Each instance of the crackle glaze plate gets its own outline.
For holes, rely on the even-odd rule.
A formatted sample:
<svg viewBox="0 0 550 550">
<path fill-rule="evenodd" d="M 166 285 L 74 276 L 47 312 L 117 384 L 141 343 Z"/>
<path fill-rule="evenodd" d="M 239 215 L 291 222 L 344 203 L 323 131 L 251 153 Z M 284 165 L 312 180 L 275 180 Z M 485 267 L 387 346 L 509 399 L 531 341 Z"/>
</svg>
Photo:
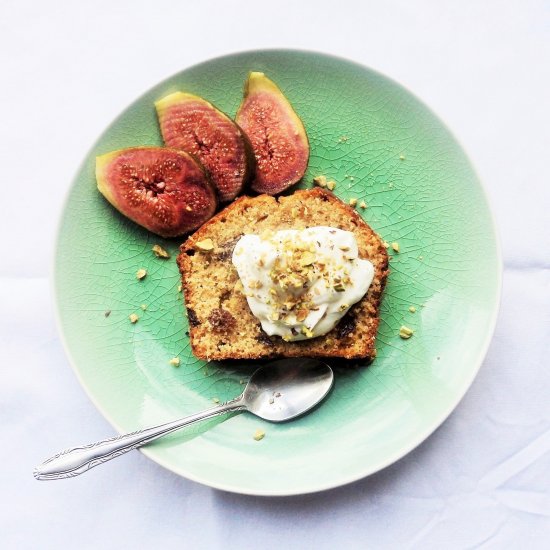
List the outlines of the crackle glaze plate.
<svg viewBox="0 0 550 550">
<path fill-rule="evenodd" d="M 337 182 L 335 194 L 345 200 L 354 197 L 369 204 L 360 214 L 386 241 L 399 243 L 400 253 L 391 251 L 391 272 L 382 305 L 377 345 L 378 355 L 373 364 L 336 369 L 335 388 L 323 405 L 306 416 L 286 424 L 272 425 L 246 414 L 214 419 L 176 433 L 148 446 L 142 452 L 163 466 L 187 478 L 227 491 L 263 495 L 287 495 L 320 491 L 360 479 L 392 463 L 421 443 L 452 411 L 471 384 L 484 358 L 494 327 L 500 292 L 501 262 L 493 221 L 484 191 L 466 155 L 444 124 L 411 93 L 385 76 L 354 63 L 321 54 L 296 51 L 254 51 L 214 59 L 185 70 L 154 87 L 125 110 L 101 136 L 84 161 L 72 185 L 61 220 L 55 262 L 55 287 L 59 323 L 74 370 L 93 402 L 119 432 L 130 431 L 190 414 L 237 395 L 254 367 L 200 362 L 191 353 L 175 257 L 180 242 L 160 239 L 121 216 L 97 192 L 94 173 L 95 156 L 129 146 L 162 145 L 153 102 L 178 89 L 201 95 L 233 117 L 241 100 L 243 84 L 249 70 L 262 71 L 280 85 L 306 126 L 312 150 L 303 187 L 311 186 L 312 177 L 321 173 Z M 150 251 L 157 242 L 172 253 L 171 260 L 158 260 Z M 403 323 L 414 330 L 413 338 L 402 340 L 398 334 Z M 252 439 L 258 427 L 267 432 L 262 442 Z M 135 280 L 138 267 L 149 271 L 144 281 Z M 171 367 L 169 360 L 179 355 L 181 366 Z M 141 317 L 135 325 L 128 322 L 131 312 Z"/>
</svg>

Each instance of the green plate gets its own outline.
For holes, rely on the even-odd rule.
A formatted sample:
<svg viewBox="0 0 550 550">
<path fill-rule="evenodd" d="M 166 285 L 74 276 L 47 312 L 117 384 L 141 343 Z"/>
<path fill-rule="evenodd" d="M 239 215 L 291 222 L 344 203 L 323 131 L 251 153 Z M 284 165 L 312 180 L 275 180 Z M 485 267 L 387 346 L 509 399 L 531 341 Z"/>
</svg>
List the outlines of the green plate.
<svg viewBox="0 0 550 550">
<path fill-rule="evenodd" d="M 296 51 L 255 51 L 218 58 L 185 70 L 154 87 L 122 113 L 95 143 L 73 182 L 61 221 L 56 254 L 55 286 L 59 323 L 73 367 L 93 402 L 119 432 L 130 431 L 190 414 L 237 395 L 253 367 L 200 362 L 191 354 L 175 257 L 179 242 L 160 240 L 118 214 L 95 189 L 94 156 L 123 147 L 162 144 L 153 102 L 172 91 L 184 90 L 203 96 L 233 116 L 241 100 L 243 83 L 249 70 L 262 71 L 279 84 L 303 120 L 311 143 L 311 155 L 303 186 L 310 187 L 313 175 L 324 174 L 337 182 L 335 194 L 345 200 L 355 197 L 369 204 L 360 214 L 386 241 L 399 243 L 399 254 L 391 250 L 390 274 L 382 306 L 377 358 L 372 365 L 336 369 L 335 389 L 323 405 L 307 416 L 283 425 L 270 424 L 244 413 L 199 424 L 148 446 L 143 452 L 158 463 L 187 478 L 228 491 L 264 495 L 286 495 L 319 491 L 357 480 L 392 463 L 417 446 L 449 415 L 471 384 L 484 358 L 494 327 L 501 286 L 501 260 L 494 224 L 484 191 L 466 155 L 444 124 L 410 92 L 386 77 L 355 63 L 321 54 Z M 155 258 L 150 249 L 157 242 L 173 253 L 168 261 Z M 397 335 L 402 324 L 414 329 L 413 337 L 405 341 Z M 138 267 L 149 271 L 143 282 L 135 278 Z M 258 427 L 267 432 L 259 443 L 252 437 Z M 170 366 L 170 358 L 180 356 L 180 367 Z M 135 312 L 141 319 L 131 325 L 128 315 Z"/>
</svg>

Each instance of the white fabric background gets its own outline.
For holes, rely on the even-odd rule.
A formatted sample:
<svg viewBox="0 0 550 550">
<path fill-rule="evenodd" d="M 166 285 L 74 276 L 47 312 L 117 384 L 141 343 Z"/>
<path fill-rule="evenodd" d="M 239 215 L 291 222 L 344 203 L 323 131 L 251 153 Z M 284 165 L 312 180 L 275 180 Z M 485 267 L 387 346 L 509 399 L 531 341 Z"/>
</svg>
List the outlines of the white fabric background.
<svg viewBox="0 0 550 550">
<path fill-rule="evenodd" d="M 8 549 L 91 548 L 383 548 L 550 548 L 550 536 L 550 162 L 550 3 L 541 1 L 501 2 L 378 1 L 374 2 L 277 0 L 270 2 L 157 1 L 36 2 L 3 0 L 0 6 L 1 117 L 0 122 L 0 360 L 2 379 L 0 390 L 0 547 Z M 501 232 L 505 265 L 502 305 L 494 340 L 476 381 L 457 409 L 437 432 L 407 457 L 383 471 L 353 485 L 316 495 L 273 499 L 225 494 L 175 476 L 136 452 L 69 482 L 37 483 L 31 476 L 33 466 L 51 453 L 72 443 L 92 441 L 113 432 L 85 395 L 70 368 L 54 324 L 49 279 L 56 224 L 69 183 L 86 151 L 106 125 L 131 101 L 161 79 L 199 61 L 230 52 L 263 47 L 291 47 L 313 49 L 344 56 L 379 70 L 410 88 L 449 124 L 474 162 L 488 190 Z"/>
</svg>

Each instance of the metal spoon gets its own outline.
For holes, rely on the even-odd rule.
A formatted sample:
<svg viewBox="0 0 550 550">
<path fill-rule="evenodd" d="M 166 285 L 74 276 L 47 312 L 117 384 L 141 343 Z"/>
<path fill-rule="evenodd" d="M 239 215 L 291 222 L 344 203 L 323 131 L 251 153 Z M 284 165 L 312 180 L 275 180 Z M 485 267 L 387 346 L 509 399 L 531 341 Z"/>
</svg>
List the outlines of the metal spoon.
<svg viewBox="0 0 550 550">
<path fill-rule="evenodd" d="M 292 419 L 310 410 L 327 395 L 333 384 L 333 372 L 328 365 L 318 360 L 305 358 L 276 360 L 263 366 L 254 372 L 241 395 L 234 399 L 199 413 L 168 423 L 86 445 L 68 449 L 45 461 L 33 471 L 34 477 L 39 480 L 51 480 L 73 477 L 83 473 L 94 467 L 170 433 L 198 421 L 233 411 L 246 410 L 263 419 L 273 422 L 281 422 Z"/>
</svg>

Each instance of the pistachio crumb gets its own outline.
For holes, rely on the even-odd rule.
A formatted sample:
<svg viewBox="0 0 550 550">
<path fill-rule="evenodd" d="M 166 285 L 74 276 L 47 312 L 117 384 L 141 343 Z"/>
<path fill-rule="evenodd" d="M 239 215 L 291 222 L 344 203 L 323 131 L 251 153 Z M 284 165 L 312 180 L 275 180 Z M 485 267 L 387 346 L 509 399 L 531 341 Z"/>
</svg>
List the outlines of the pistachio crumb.
<svg viewBox="0 0 550 550">
<path fill-rule="evenodd" d="M 335 181 L 331 180 L 332 181 L 327 182 L 327 188 L 331 191 L 333 191 L 335 189 L 336 185 Z"/>
<path fill-rule="evenodd" d="M 399 244 L 397 242 L 393 242 L 391 245 L 392 249 L 396 252 L 398 253 L 400 250 Z"/>
<path fill-rule="evenodd" d="M 139 280 L 141 280 L 145 278 L 147 274 L 147 272 L 145 269 L 141 268 L 136 272 L 136 278 Z"/>
<path fill-rule="evenodd" d="M 214 248 L 214 244 L 212 240 L 213 239 L 208 238 L 203 240 L 195 242 L 197 248 L 204 251 L 212 251 Z"/>
<path fill-rule="evenodd" d="M 351 198 L 349 201 L 349 205 L 353 207 L 355 207 L 356 206 L 358 201 L 357 198 Z"/>
<path fill-rule="evenodd" d="M 156 257 L 166 259 L 170 258 L 170 254 L 163 248 L 160 245 L 156 244 L 151 248 L 153 252 Z"/>
<path fill-rule="evenodd" d="M 175 357 L 169 360 L 169 364 L 175 367 L 178 367 L 180 364 L 180 359 L 179 357 Z"/>
<path fill-rule="evenodd" d="M 327 187 L 327 181 L 326 176 L 322 175 L 320 175 L 313 178 L 313 184 L 323 188 L 326 187 Z"/>
<path fill-rule="evenodd" d="M 134 313 L 133 313 L 129 315 L 129 319 L 132 324 L 135 324 L 139 319 L 138 315 Z"/>
<path fill-rule="evenodd" d="M 409 309 L 409 310 L 411 313 L 415 313 L 416 312 L 416 308 L 414 306 L 410 306 Z"/>
<path fill-rule="evenodd" d="M 265 432 L 263 430 L 259 429 L 257 429 L 253 436 L 253 439 L 257 441 L 258 441 L 262 440 L 265 436 Z"/>
<path fill-rule="evenodd" d="M 413 334 L 413 330 L 403 325 L 400 328 L 399 332 L 399 336 L 403 339 L 409 339 Z"/>
</svg>

